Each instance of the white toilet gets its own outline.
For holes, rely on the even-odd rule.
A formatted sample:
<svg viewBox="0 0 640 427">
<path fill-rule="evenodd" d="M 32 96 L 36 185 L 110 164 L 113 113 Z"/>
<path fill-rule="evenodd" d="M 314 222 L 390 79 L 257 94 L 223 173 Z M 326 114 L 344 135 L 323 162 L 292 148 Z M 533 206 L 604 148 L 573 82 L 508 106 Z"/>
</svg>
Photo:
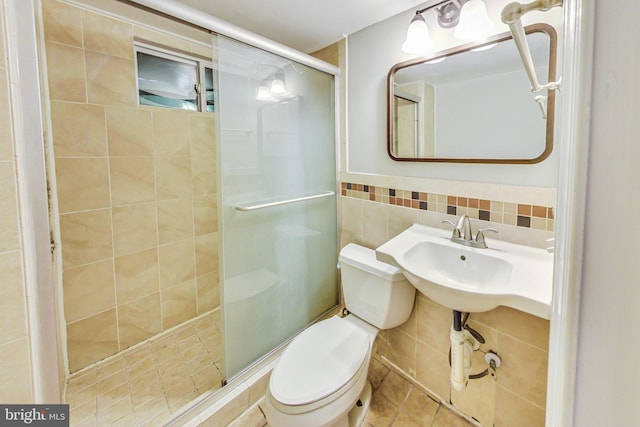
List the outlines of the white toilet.
<svg viewBox="0 0 640 427">
<path fill-rule="evenodd" d="M 408 319 L 412 311 L 416 289 L 408 282 L 397 268 L 376 260 L 375 251 L 350 243 L 342 249 L 339 256 L 343 293 L 346 307 L 350 314 L 343 318 L 335 316 L 312 325 L 295 338 L 284 351 L 272 372 L 263 408 L 270 427 L 303 427 L 356 426 L 362 423 L 370 402 L 371 388 L 366 379 L 374 340 L 379 329 L 389 329 L 400 325 Z"/>
</svg>

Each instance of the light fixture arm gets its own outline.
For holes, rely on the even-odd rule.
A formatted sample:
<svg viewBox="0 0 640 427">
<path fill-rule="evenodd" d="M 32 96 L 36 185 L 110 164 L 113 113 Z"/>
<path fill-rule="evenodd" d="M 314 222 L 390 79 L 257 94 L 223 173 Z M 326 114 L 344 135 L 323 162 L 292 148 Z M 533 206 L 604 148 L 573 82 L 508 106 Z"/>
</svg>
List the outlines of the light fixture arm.
<svg viewBox="0 0 640 427">
<path fill-rule="evenodd" d="M 562 5 L 563 0 L 538 0 L 531 3 L 525 4 L 514 2 L 507 5 L 503 8 L 501 16 L 503 22 L 509 26 L 512 36 L 522 60 L 527 74 L 531 84 L 531 90 L 535 93 L 546 89 L 553 90 L 560 88 L 561 79 L 542 85 L 538 81 L 526 36 L 521 19 L 523 15 L 530 11 L 535 10 L 547 11 L 554 7 Z"/>
<path fill-rule="evenodd" d="M 422 9 L 417 10 L 416 13 L 417 14 L 421 14 L 433 8 L 436 8 L 443 5 L 447 3 L 451 3 L 453 1 L 451 0 L 444 0 L 432 5 L 428 6 Z"/>
<path fill-rule="evenodd" d="M 420 15 L 425 12 L 431 9 L 435 9 L 438 17 L 437 20 L 439 25 L 444 28 L 449 28 L 455 26 L 457 23 L 459 18 L 459 14 L 462 7 L 468 0 L 443 0 L 434 4 L 418 10 L 416 11 L 416 15 Z M 447 5 L 451 5 L 455 7 L 455 12 L 450 16 L 445 16 L 445 10 Z"/>
</svg>

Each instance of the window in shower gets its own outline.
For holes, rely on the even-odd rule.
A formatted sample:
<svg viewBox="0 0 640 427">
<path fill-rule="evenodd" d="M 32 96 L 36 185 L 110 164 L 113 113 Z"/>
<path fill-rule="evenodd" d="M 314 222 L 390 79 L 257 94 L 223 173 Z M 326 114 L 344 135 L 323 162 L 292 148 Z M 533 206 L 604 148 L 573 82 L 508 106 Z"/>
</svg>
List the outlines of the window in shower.
<svg viewBox="0 0 640 427">
<path fill-rule="evenodd" d="M 209 62 L 204 62 L 194 57 L 190 57 L 165 50 L 160 50 L 136 44 L 137 79 L 139 104 L 194 111 L 214 112 L 214 74 L 213 65 Z"/>
</svg>

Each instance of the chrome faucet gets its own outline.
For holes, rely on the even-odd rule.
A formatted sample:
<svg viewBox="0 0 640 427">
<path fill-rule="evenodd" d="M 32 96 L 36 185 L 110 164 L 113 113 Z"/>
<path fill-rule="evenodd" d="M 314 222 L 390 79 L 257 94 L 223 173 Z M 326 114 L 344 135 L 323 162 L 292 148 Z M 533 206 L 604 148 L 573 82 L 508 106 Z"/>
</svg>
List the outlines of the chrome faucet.
<svg viewBox="0 0 640 427">
<path fill-rule="evenodd" d="M 452 225 L 454 228 L 450 239 L 452 242 L 476 248 L 486 248 L 488 247 L 485 240 L 484 232 L 488 231 L 496 233 L 499 231 L 494 228 L 485 228 L 479 229 L 474 239 L 473 235 L 470 220 L 466 214 L 463 214 L 458 220 L 456 224 L 448 220 L 443 220 L 442 223 L 446 223 Z"/>
</svg>

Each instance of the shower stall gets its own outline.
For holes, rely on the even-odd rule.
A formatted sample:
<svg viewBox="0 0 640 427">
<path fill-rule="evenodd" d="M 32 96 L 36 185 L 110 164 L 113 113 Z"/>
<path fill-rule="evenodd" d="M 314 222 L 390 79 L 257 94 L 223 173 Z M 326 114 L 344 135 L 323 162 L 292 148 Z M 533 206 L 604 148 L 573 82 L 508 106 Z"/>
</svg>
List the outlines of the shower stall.
<svg viewBox="0 0 640 427">
<path fill-rule="evenodd" d="M 335 67 L 216 20 L 171 1 L 104 2 L 98 10 L 62 0 L 42 1 L 44 47 L 51 140 L 49 159 L 53 180 L 52 220 L 59 245 L 54 254 L 60 287 L 66 380 L 66 401 L 70 403 L 72 424 L 93 418 L 96 423 L 130 417 L 137 423 L 153 412 L 159 417 L 174 414 L 196 397 L 220 388 L 338 304 L 337 253 L 338 249 L 337 206 Z M 159 27 L 141 25 L 132 18 L 141 12 Z M 152 10 L 175 16 L 182 23 L 162 21 Z M 142 12 L 133 2 L 150 7 Z"/>
</svg>

